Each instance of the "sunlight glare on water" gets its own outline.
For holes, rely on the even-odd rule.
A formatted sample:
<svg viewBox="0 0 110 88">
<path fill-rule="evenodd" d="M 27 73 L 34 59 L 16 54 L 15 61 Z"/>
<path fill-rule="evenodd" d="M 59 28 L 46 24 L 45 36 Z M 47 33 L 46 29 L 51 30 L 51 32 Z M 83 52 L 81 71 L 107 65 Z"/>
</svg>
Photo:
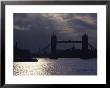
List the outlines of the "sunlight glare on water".
<svg viewBox="0 0 110 88">
<path fill-rule="evenodd" d="M 12 73 L 16 76 L 19 75 L 23 76 L 21 75 L 96 75 L 97 73 L 97 59 L 92 59 L 84 60 L 77 58 L 62 58 L 55 60 L 50 59 L 46 58 L 37 58 L 38 60 L 38 62 L 14 62 L 14 73 Z"/>
</svg>

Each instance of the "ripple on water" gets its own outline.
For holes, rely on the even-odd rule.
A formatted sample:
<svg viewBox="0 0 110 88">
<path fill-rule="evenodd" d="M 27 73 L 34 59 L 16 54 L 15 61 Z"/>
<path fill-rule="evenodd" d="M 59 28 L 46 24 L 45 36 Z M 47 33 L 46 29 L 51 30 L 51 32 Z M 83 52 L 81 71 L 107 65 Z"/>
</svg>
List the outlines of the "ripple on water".
<svg viewBox="0 0 110 88">
<path fill-rule="evenodd" d="M 15 76 L 20 75 L 82 75 L 86 74 L 84 75 L 88 74 L 86 75 L 92 74 L 90 75 L 94 74 L 93 75 L 95 74 L 96 76 L 97 72 L 97 60 L 95 59 L 88 60 L 74 59 L 61 59 L 55 60 L 43 59 L 39 59 L 39 61 L 37 62 L 14 62 L 13 73 Z"/>
</svg>

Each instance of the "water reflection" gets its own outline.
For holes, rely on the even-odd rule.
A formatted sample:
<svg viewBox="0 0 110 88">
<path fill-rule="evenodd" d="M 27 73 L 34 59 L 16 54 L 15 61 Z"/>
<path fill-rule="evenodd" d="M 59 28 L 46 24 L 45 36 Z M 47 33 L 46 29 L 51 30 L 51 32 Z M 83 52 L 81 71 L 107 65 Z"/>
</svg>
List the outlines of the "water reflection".
<svg viewBox="0 0 110 88">
<path fill-rule="evenodd" d="M 57 60 L 53 60 L 46 58 L 42 58 L 41 60 L 40 58 L 38 62 L 14 62 L 14 73 L 13 73 L 15 76 L 20 75 L 96 75 L 97 73 L 97 60 L 95 59 L 84 60 L 77 58 L 61 58 Z"/>
</svg>

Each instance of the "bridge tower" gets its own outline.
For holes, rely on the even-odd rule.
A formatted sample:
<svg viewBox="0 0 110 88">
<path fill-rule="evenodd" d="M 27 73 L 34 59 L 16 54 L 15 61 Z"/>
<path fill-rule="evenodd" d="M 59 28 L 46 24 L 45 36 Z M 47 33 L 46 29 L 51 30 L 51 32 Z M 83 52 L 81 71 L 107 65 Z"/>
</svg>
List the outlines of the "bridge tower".
<svg viewBox="0 0 110 88">
<path fill-rule="evenodd" d="M 85 33 L 82 37 L 82 49 L 83 51 L 87 51 L 88 49 L 88 35 L 86 34 Z"/>
<path fill-rule="evenodd" d="M 57 38 L 55 34 L 53 32 L 53 35 L 51 37 L 51 56 L 54 57 L 56 56 L 56 44 Z"/>
</svg>

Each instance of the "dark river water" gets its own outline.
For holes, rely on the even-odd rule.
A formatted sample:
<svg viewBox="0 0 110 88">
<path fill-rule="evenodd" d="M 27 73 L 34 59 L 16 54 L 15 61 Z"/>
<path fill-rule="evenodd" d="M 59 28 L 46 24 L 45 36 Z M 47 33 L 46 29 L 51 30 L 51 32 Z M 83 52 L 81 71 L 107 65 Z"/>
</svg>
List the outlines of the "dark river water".
<svg viewBox="0 0 110 88">
<path fill-rule="evenodd" d="M 46 58 L 39 58 L 41 59 L 37 58 L 39 59 L 38 62 L 14 62 L 14 66 L 13 71 L 14 69 L 13 73 L 15 76 L 20 75 L 20 76 L 27 75 L 97 75 L 97 59 L 90 59 L 86 60 L 77 58 L 60 58 L 57 60 L 53 60 Z"/>
</svg>

